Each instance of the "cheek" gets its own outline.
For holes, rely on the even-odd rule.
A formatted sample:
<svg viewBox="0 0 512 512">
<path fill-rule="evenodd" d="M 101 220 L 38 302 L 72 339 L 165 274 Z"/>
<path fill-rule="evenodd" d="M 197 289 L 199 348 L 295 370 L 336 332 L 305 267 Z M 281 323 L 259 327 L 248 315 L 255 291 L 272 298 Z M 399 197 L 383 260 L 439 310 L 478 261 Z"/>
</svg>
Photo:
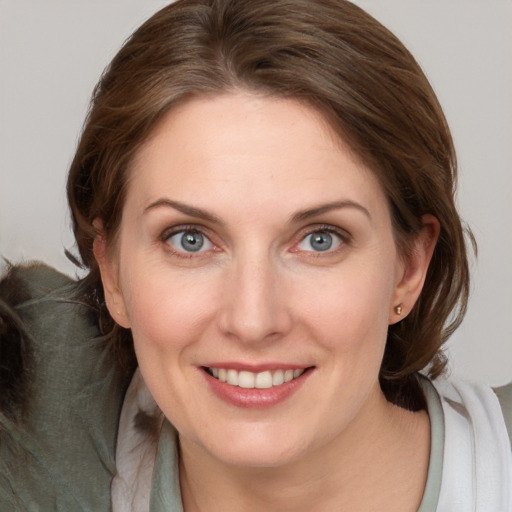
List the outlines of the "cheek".
<svg viewBox="0 0 512 512">
<path fill-rule="evenodd" d="M 303 287 L 294 294 L 300 304 L 297 308 L 302 310 L 305 316 L 305 323 L 313 329 L 317 329 L 317 336 L 328 349 L 334 352 L 361 358 L 362 363 L 365 357 L 378 357 L 384 349 L 388 326 L 388 311 L 394 288 L 393 279 L 393 264 L 373 264 L 367 261 L 366 265 L 347 265 L 337 276 L 320 281 L 317 286 L 312 287 L 305 283 Z M 306 287 L 310 293 L 305 293 Z M 343 362 L 343 358 L 336 361 Z"/>
<path fill-rule="evenodd" d="M 187 411 L 191 401 L 190 386 L 192 375 L 191 371 L 197 358 L 197 347 L 200 341 L 208 335 L 212 317 L 211 305 L 216 303 L 209 294 L 210 287 L 204 282 L 195 282 L 165 271 L 153 269 L 150 272 L 147 266 L 143 276 L 138 275 L 131 280 L 129 290 L 126 291 L 127 305 L 138 363 L 147 385 L 156 401 L 177 426 L 186 427 L 180 423 L 182 415 Z M 169 389 L 173 389 L 174 393 L 169 393 Z"/>
<path fill-rule="evenodd" d="M 176 351 L 184 347 L 193 339 L 197 339 L 214 313 L 212 307 L 217 303 L 214 283 L 210 280 L 182 272 L 173 272 L 164 266 L 152 265 L 145 262 L 143 272 L 128 268 L 123 281 L 123 295 L 136 347 L 139 353 L 143 350 L 160 353 Z"/>
</svg>

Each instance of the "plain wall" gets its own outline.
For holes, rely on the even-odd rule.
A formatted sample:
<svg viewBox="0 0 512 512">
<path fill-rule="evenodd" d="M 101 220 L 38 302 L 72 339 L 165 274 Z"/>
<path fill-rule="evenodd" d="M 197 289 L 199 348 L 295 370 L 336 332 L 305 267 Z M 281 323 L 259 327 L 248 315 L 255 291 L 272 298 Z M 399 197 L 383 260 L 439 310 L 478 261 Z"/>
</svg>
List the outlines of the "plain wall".
<svg viewBox="0 0 512 512">
<path fill-rule="evenodd" d="M 496 384 L 512 381 L 512 0 L 357 0 L 358 4 L 374 15 L 398 35 L 416 57 L 434 86 L 452 129 L 460 164 L 460 188 L 458 203 L 464 218 L 475 234 L 479 244 L 479 257 L 473 264 L 473 291 L 467 319 L 449 343 L 453 373 Z M 167 2 L 157 0 L 0 0 L 0 254 L 13 262 L 38 258 L 73 276 L 76 270 L 64 257 L 64 248 L 72 248 L 73 243 L 65 199 L 65 180 L 93 87 L 102 71 L 127 36 L 148 16 Z"/>
</svg>

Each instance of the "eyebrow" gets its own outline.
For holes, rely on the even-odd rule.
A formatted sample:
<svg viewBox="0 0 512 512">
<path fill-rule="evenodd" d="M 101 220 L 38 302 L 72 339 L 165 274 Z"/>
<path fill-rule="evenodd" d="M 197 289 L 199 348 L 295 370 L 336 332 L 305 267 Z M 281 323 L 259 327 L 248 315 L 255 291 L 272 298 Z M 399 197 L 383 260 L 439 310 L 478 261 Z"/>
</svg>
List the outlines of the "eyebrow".
<svg viewBox="0 0 512 512">
<path fill-rule="evenodd" d="M 144 213 L 159 208 L 165 207 L 172 208 L 186 215 L 204 220 L 208 222 L 223 225 L 224 223 L 219 217 L 205 210 L 166 198 L 162 198 L 153 202 L 144 208 Z M 298 212 L 291 217 L 290 223 L 298 223 L 334 210 L 345 208 L 353 208 L 363 213 L 372 222 L 372 216 L 367 209 L 358 203 L 350 200 L 343 200 L 320 205 L 313 208 L 306 209 Z"/>
<path fill-rule="evenodd" d="M 195 207 L 176 201 L 166 198 L 162 198 L 153 202 L 146 207 L 145 206 L 144 213 L 145 213 L 154 209 L 165 207 L 170 207 L 186 215 L 200 219 L 205 221 L 222 225 L 223 223 L 220 218 L 205 210 Z"/>
<path fill-rule="evenodd" d="M 370 212 L 365 207 L 358 203 L 351 200 L 343 200 L 324 204 L 322 204 L 316 207 L 300 211 L 294 215 L 291 220 L 292 223 L 297 223 L 321 215 L 330 211 L 345 208 L 353 208 L 363 213 L 371 222 L 372 218 Z"/>
</svg>

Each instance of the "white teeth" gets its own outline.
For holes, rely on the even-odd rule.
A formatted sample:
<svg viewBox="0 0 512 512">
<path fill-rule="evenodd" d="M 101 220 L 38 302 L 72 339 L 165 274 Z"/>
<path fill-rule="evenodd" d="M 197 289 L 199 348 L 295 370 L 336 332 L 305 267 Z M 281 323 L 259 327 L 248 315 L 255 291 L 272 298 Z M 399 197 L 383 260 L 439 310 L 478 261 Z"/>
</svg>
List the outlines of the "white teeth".
<svg viewBox="0 0 512 512">
<path fill-rule="evenodd" d="M 255 387 L 255 378 L 253 373 L 246 371 L 240 371 L 238 377 L 238 384 L 240 387 L 250 389 Z"/>
<path fill-rule="evenodd" d="M 284 383 L 284 371 L 282 370 L 278 370 L 274 372 L 272 380 L 272 384 L 275 386 L 280 385 Z"/>
<path fill-rule="evenodd" d="M 294 371 L 292 370 L 286 370 L 284 374 L 284 382 L 288 382 L 292 380 L 293 378 Z"/>
<path fill-rule="evenodd" d="M 227 371 L 227 383 L 232 385 L 234 386 L 238 386 L 238 373 L 236 370 L 230 369 L 228 370 Z"/>
<path fill-rule="evenodd" d="M 301 376 L 304 372 L 304 369 L 286 370 L 280 369 L 273 371 L 264 371 L 259 373 L 255 373 L 248 371 L 238 371 L 233 369 L 215 368 L 211 367 L 209 370 L 213 377 L 217 378 L 222 382 L 226 382 L 231 385 L 249 389 L 257 388 L 258 389 L 266 389 L 283 384 Z"/>
<path fill-rule="evenodd" d="M 263 371 L 265 372 L 258 373 L 256 376 L 255 383 L 255 387 L 259 389 L 263 389 L 270 388 L 272 387 L 273 383 L 272 375 L 270 371 Z"/>
</svg>

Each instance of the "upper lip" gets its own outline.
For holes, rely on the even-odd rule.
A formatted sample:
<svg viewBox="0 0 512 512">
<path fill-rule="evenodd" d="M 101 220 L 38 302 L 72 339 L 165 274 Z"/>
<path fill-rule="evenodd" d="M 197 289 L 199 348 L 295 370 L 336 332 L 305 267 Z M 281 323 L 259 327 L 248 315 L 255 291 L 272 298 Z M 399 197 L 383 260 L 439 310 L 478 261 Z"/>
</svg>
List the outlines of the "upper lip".
<svg viewBox="0 0 512 512">
<path fill-rule="evenodd" d="M 254 364 L 230 361 L 226 361 L 222 362 L 214 362 L 200 365 L 207 368 L 214 368 L 233 369 L 239 371 L 246 371 L 254 373 L 259 373 L 264 371 L 283 370 L 305 369 L 310 367 L 313 365 L 303 364 L 296 364 L 273 362 Z"/>
</svg>

